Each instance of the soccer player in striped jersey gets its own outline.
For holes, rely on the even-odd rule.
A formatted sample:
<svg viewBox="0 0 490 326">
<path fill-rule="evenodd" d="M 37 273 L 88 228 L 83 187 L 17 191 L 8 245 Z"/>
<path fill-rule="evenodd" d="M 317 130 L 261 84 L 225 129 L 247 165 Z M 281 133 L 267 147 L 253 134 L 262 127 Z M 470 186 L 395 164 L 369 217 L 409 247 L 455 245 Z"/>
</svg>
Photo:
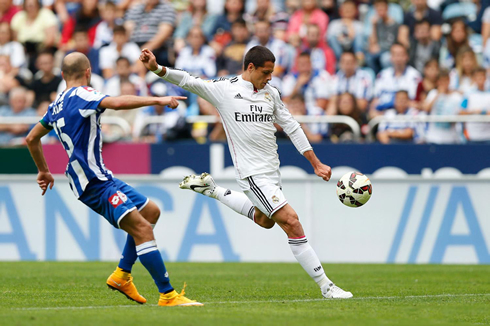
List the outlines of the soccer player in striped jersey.
<svg viewBox="0 0 490 326">
<path fill-rule="evenodd" d="M 282 191 L 274 123 L 278 123 L 289 136 L 299 152 L 309 160 L 318 176 L 328 181 L 331 175 L 331 168 L 323 163 L 317 158 L 300 125 L 292 116 L 282 102 L 279 91 L 268 84 L 271 79 L 274 68 L 275 58 L 271 51 L 262 46 L 255 46 L 246 53 L 243 74 L 229 79 L 220 79 L 213 82 L 194 77 L 183 71 L 171 69 L 158 65 L 154 54 L 147 49 L 143 49 L 140 59 L 148 69 L 162 78 L 204 98 L 216 107 L 222 119 L 235 169 L 237 181 L 243 193 L 229 190 L 216 185 L 211 175 L 204 173 L 200 176 L 187 176 L 179 186 L 183 189 L 188 189 L 216 199 L 265 228 L 271 228 L 277 223 L 287 234 L 290 247 L 296 259 L 319 286 L 324 297 L 329 298 L 351 298 L 352 294 L 343 290 L 337 286 L 327 277 L 315 252 L 309 244 L 297 215 L 293 208 L 289 205 Z"/>
<path fill-rule="evenodd" d="M 159 217 L 160 213 L 158 206 L 129 185 L 113 177 L 112 172 L 105 167 L 102 157 L 102 138 L 100 124 L 100 116 L 106 109 L 123 110 L 135 109 L 143 106 L 158 105 L 176 108 L 179 100 L 186 97 L 146 97 L 130 96 L 108 97 L 89 87 L 91 72 L 90 62 L 84 54 L 76 52 L 65 56 L 62 65 L 62 75 L 67 85 L 66 90 L 59 94 L 56 99 L 49 107 L 47 112 L 26 138 L 28 147 L 39 172 L 37 179 L 43 195 L 53 187 L 54 179 L 49 171 L 42 149 L 41 138 L 54 129 L 70 159 L 65 173 L 69 180 L 70 187 L 79 200 L 106 219 L 115 227 L 125 230 L 128 234 L 122 257 L 116 270 L 107 280 L 107 285 L 112 289 L 125 294 L 128 298 L 141 304 L 145 303 L 146 299 L 140 295 L 132 281 L 131 268 L 138 257 L 154 279 L 160 293 L 159 306 L 174 306 L 203 305 L 185 297 L 184 290 L 178 294 L 170 284 L 169 277 L 160 253 L 157 248 L 153 232 L 153 228 Z"/>
</svg>

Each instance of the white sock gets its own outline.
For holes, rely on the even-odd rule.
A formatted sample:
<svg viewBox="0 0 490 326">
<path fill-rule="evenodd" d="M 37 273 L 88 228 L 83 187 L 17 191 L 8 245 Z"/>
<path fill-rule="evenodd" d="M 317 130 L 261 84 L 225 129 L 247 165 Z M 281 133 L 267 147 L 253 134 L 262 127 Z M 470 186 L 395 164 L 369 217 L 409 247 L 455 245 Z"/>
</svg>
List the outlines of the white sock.
<svg viewBox="0 0 490 326">
<path fill-rule="evenodd" d="M 238 213 L 247 217 L 253 221 L 254 214 L 255 208 L 251 201 L 250 201 L 246 195 L 240 192 L 234 191 L 217 186 L 214 191 L 212 197 L 218 200 Z"/>
<path fill-rule="evenodd" d="M 289 238 L 288 241 L 293 254 L 297 260 L 303 268 L 313 279 L 319 286 L 321 288 L 325 285 L 333 283 L 326 275 L 320 262 L 318 257 L 313 249 L 309 244 L 306 236 L 299 238 Z"/>
</svg>

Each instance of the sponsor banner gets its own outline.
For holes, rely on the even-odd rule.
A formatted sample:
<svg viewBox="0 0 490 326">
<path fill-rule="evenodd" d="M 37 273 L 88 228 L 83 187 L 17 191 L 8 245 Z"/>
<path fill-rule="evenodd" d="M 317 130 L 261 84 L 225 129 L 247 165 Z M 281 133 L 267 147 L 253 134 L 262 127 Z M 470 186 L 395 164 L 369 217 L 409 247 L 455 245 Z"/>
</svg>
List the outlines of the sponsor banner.
<svg viewBox="0 0 490 326">
<path fill-rule="evenodd" d="M 307 177 L 294 180 L 282 180 L 285 196 L 298 214 L 311 244 L 323 262 L 384 263 L 439 263 L 490 264 L 490 222 L 487 205 L 488 181 L 469 178 L 458 180 L 435 180 L 411 179 L 389 180 L 373 179 L 373 197 L 364 207 L 350 208 L 342 205 L 335 195 L 335 183 Z M 81 261 L 101 260 L 114 261 L 119 259 L 126 237 L 124 232 L 113 228 L 109 223 L 86 207 L 74 197 L 64 176 L 57 176 L 55 187 L 42 198 L 35 182 L 35 175 L 0 180 L 0 260 Z M 162 213 L 155 230 L 158 247 L 166 261 L 196 261 L 295 262 L 283 231 L 277 226 L 269 230 L 263 229 L 215 200 L 177 187 L 179 180 L 121 177 L 158 204 Z M 218 180 L 218 184 L 233 190 L 239 190 L 236 181 L 229 179 Z"/>
</svg>

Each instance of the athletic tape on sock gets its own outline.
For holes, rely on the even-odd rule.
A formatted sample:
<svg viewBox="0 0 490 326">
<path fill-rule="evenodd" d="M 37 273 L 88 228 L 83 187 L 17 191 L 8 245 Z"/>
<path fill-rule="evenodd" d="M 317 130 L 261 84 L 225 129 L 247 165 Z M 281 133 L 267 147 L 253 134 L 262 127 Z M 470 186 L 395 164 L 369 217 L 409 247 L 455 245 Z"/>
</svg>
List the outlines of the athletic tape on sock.
<svg viewBox="0 0 490 326">
<path fill-rule="evenodd" d="M 153 251 L 158 251 L 155 239 L 150 241 L 146 242 L 137 246 L 136 247 L 136 251 L 138 256 L 140 256 Z"/>
</svg>

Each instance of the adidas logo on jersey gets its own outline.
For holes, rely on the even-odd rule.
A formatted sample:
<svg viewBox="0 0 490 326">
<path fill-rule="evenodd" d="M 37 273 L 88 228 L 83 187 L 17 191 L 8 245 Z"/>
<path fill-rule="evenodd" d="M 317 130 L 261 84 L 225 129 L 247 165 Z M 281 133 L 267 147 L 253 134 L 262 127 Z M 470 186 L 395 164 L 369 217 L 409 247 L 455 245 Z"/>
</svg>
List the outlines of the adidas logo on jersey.
<svg viewBox="0 0 490 326">
<path fill-rule="evenodd" d="M 236 94 L 234 98 L 237 99 L 243 99 L 243 98 L 239 92 L 238 94 Z"/>
</svg>

